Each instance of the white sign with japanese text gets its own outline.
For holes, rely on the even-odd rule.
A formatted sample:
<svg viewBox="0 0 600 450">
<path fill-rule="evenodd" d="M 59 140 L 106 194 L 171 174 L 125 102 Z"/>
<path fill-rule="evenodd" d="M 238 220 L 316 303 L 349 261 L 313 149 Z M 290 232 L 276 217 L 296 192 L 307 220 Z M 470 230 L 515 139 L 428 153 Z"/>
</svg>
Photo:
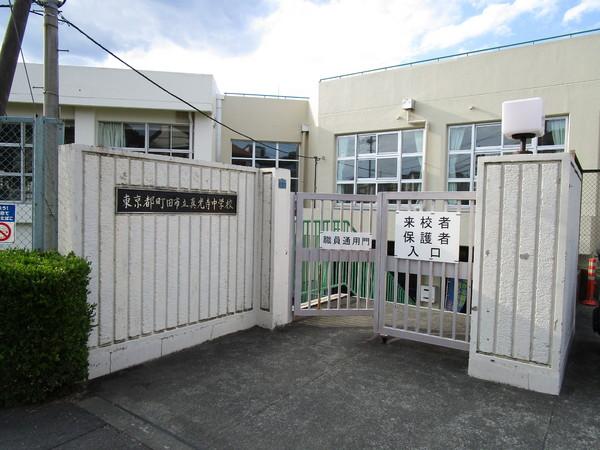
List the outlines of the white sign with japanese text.
<svg viewBox="0 0 600 450">
<path fill-rule="evenodd" d="M 370 233 L 350 232 L 343 232 L 323 231 L 320 235 L 320 248 L 328 250 L 360 250 L 362 251 L 371 250 L 372 235 Z"/>
<path fill-rule="evenodd" d="M 395 243 L 395 254 L 397 258 L 455 263 L 459 261 L 460 213 L 420 211 L 396 211 Z"/>
</svg>

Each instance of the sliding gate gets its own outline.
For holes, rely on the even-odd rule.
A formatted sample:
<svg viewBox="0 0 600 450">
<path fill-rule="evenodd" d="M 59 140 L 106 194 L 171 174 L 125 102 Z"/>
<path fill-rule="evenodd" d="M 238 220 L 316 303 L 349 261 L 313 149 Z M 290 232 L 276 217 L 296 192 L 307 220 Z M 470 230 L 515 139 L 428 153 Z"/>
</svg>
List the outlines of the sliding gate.
<svg viewBox="0 0 600 450">
<path fill-rule="evenodd" d="M 383 337 L 399 337 L 468 351 L 470 326 L 475 200 L 475 192 L 385 192 L 375 196 L 363 195 L 296 193 L 294 316 L 372 315 L 374 331 Z"/>
</svg>

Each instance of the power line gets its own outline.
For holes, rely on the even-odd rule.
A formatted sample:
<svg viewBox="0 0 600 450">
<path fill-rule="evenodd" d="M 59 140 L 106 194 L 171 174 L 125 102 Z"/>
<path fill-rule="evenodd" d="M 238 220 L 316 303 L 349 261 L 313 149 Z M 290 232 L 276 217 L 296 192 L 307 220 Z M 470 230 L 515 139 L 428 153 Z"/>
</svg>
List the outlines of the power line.
<svg viewBox="0 0 600 450">
<path fill-rule="evenodd" d="M 137 74 L 153 85 L 172 97 L 178 100 L 212 121 L 237 134 L 265 147 L 276 151 L 276 152 L 288 155 L 293 152 L 284 151 L 260 141 L 259 141 L 244 133 L 239 131 L 224 123 L 214 118 L 210 115 L 202 111 L 191 103 L 164 87 L 137 69 L 110 50 L 69 20 L 65 18 L 63 14 L 59 12 L 60 18 L 58 20 L 73 28 L 97 46 L 116 59 Z M 298 158 L 312 159 L 316 162 L 321 159 L 315 155 L 315 157 L 300 155 L 298 151 Z"/>
<path fill-rule="evenodd" d="M 23 64 L 27 82 L 28 84 L 30 94 L 32 103 L 35 107 L 35 101 L 28 71 L 27 66 L 22 48 L 22 44 L 19 48 L 19 50 Z M 14 27 L 16 34 L 22 42 L 22 38 L 19 35 L 19 31 L 13 15 L 13 8 L 12 1 L 8 0 L 8 5 L 11 10 L 11 21 Z"/>
</svg>

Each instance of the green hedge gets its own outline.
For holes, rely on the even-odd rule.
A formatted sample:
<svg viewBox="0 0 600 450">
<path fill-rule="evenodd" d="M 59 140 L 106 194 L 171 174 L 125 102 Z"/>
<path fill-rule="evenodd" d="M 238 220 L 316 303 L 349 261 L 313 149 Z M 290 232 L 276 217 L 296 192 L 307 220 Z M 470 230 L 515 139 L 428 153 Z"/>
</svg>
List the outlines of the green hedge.
<svg viewBox="0 0 600 450">
<path fill-rule="evenodd" d="M 88 369 L 88 358 L 87 339 L 89 334 L 93 309 L 86 301 L 90 268 L 86 261 L 72 254 L 64 256 L 54 252 L 41 252 L 18 250 L 0 251 L 0 405 L 40 402 L 52 395 L 60 393 L 87 379 Z"/>
</svg>

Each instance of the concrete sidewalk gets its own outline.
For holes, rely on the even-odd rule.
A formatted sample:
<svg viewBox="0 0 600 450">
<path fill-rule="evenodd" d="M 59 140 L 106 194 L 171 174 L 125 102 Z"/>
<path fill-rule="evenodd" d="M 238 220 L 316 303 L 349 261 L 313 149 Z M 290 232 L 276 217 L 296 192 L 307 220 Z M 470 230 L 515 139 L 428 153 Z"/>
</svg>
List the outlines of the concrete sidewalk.
<svg viewBox="0 0 600 450">
<path fill-rule="evenodd" d="M 591 310 L 581 308 L 578 317 L 578 334 L 572 350 L 566 382 L 559 398 L 477 380 L 467 377 L 467 353 L 405 341 L 397 341 L 384 345 L 366 328 L 314 326 L 314 319 L 297 322 L 279 331 L 271 332 L 257 328 L 231 335 L 92 382 L 84 396 L 32 408 L 22 408 L 0 411 L 0 448 L 280 448 L 580 448 L 596 448 L 600 439 L 600 337 L 591 333 Z"/>
</svg>

